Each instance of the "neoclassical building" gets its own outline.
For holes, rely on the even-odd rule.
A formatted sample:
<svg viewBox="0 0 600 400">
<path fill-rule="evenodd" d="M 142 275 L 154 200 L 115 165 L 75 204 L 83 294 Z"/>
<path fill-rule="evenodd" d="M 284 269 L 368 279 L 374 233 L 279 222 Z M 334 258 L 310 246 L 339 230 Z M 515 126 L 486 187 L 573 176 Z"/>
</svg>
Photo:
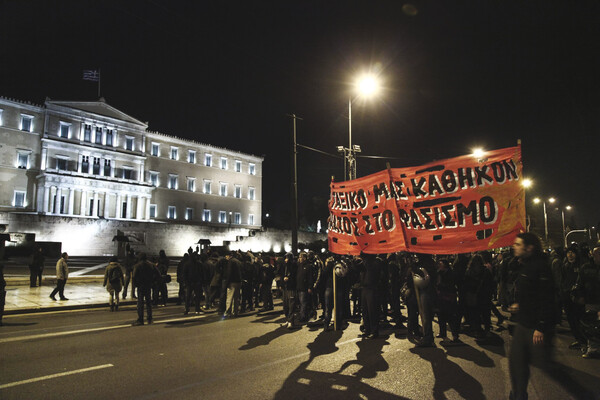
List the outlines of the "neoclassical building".
<svg viewBox="0 0 600 400">
<path fill-rule="evenodd" d="M 261 227 L 262 165 L 264 158 L 148 130 L 148 123 L 140 121 L 107 104 L 104 100 L 85 102 L 46 100 L 43 106 L 0 97 L 0 211 L 104 220 L 142 221 L 223 227 L 228 226 L 255 229 Z"/>
</svg>

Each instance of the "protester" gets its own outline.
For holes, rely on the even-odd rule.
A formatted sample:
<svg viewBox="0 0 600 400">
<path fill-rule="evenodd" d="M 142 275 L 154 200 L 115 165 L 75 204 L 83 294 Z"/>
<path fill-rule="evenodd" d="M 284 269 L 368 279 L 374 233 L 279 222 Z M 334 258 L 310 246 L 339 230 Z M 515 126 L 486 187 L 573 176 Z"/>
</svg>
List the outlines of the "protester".
<svg viewBox="0 0 600 400">
<path fill-rule="evenodd" d="M 227 289 L 227 301 L 225 311 L 222 317 L 237 317 L 239 313 L 240 297 L 242 274 L 242 263 L 237 257 L 230 253 L 226 255 L 227 264 L 224 279 L 225 286 Z"/>
<path fill-rule="evenodd" d="M 596 358 L 600 357 L 600 337 L 598 337 L 598 331 L 596 328 L 600 319 L 600 247 L 595 247 L 592 253 L 592 260 L 581 267 L 576 284 L 576 289 L 577 296 L 576 300 L 579 304 L 583 304 L 585 311 L 585 317 L 586 321 L 582 322 L 581 325 L 593 325 L 583 332 L 586 341 L 582 347 L 582 358 Z"/>
<path fill-rule="evenodd" d="M 188 314 L 191 306 L 192 300 L 194 300 L 195 310 L 195 314 L 200 314 L 201 310 L 200 306 L 203 289 L 202 291 L 203 277 L 202 264 L 195 253 L 193 253 L 191 247 L 184 258 L 182 270 L 182 285 L 185 289 L 185 293 L 184 297 L 185 301 L 185 308 L 184 315 Z"/>
<path fill-rule="evenodd" d="M 42 284 L 42 278 L 45 258 L 43 254 L 43 250 L 40 245 L 34 252 L 32 256 L 32 260 L 30 266 L 30 287 L 36 287 L 36 283 L 39 279 L 39 286 L 43 285 Z"/>
<path fill-rule="evenodd" d="M 303 323 L 307 321 L 309 317 L 313 313 L 312 306 L 312 297 L 311 299 L 313 284 L 313 277 L 311 263 L 308 261 L 306 252 L 301 252 L 298 259 L 298 265 L 296 273 L 296 290 L 300 308 L 299 313 L 299 322 Z"/>
<path fill-rule="evenodd" d="M 184 269 L 189 260 L 190 253 L 189 249 L 183 256 L 181 260 L 179 261 L 176 272 L 177 278 L 177 282 L 179 286 L 178 295 L 176 305 L 181 305 L 183 301 L 185 304 L 185 292 L 186 292 L 184 276 Z"/>
<path fill-rule="evenodd" d="M 126 299 L 129 285 L 130 284 L 133 272 L 133 267 L 136 263 L 136 259 L 134 250 L 130 248 L 127 252 L 125 260 L 125 283 L 123 293 L 123 299 Z M 134 286 L 132 282 L 131 287 L 131 295 L 134 300 L 136 298 Z"/>
<path fill-rule="evenodd" d="M 552 274 L 549 261 L 543 252 L 540 239 L 534 233 L 520 233 L 515 240 L 513 247 L 515 256 L 521 266 L 519 276 L 516 282 L 516 302 L 511 305 L 511 310 L 517 314 L 517 324 L 514 332 L 509 355 L 509 367 L 512 390 L 509 398 L 515 400 L 523 400 L 528 398 L 527 389 L 529 378 L 529 366 L 533 363 L 543 369 L 549 369 L 552 365 L 551 352 L 555 323 L 554 292 Z"/>
<path fill-rule="evenodd" d="M 447 325 L 449 325 L 452 335 L 452 342 L 456 343 L 460 342 L 459 337 L 460 323 L 458 319 L 457 289 L 454 274 L 447 259 L 441 259 L 437 264 L 438 270 L 436 286 L 437 296 L 437 302 L 439 330 L 439 338 L 447 339 Z"/>
<path fill-rule="evenodd" d="M 467 319 L 471 331 L 474 331 L 477 335 L 477 339 L 485 339 L 489 334 L 491 327 L 491 315 L 493 282 L 491 273 L 484 263 L 484 259 L 481 255 L 477 254 L 471 258 L 466 271 L 464 284 L 465 290 L 465 297 L 467 309 Z"/>
<path fill-rule="evenodd" d="M 296 278 L 297 264 L 296 264 L 292 253 L 286 253 L 284 261 L 280 266 L 280 268 L 275 278 L 281 281 L 283 310 L 286 320 L 285 327 L 291 327 L 288 325 L 293 325 L 293 321 L 289 317 L 296 312 L 297 301 L 296 288 Z"/>
<path fill-rule="evenodd" d="M 314 287 L 318 290 L 323 292 L 323 327 L 325 331 L 330 330 L 334 303 L 333 293 L 333 272 L 335 263 L 335 259 L 333 257 L 329 257 L 326 261 L 322 270 Z"/>
<path fill-rule="evenodd" d="M 363 332 L 361 335 L 362 338 L 375 339 L 379 337 L 379 323 L 380 301 L 378 296 L 377 289 L 380 280 L 382 260 L 375 255 L 369 254 L 362 254 L 360 259 L 356 260 L 355 266 L 361 273 L 361 295 L 363 323 Z"/>
<path fill-rule="evenodd" d="M 261 297 L 263 301 L 263 307 L 258 311 L 263 312 L 273 310 L 273 301 L 272 288 L 273 280 L 275 276 L 275 269 L 267 255 L 262 256 L 262 264 L 260 272 L 260 289 Z"/>
<path fill-rule="evenodd" d="M 243 313 L 254 310 L 253 303 L 253 297 L 252 299 L 254 282 L 256 279 L 253 258 L 252 254 L 246 254 L 243 256 L 242 271 L 242 276 L 241 299 L 240 312 Z"/>
<path fill-rule="evenodd" d="M 168 295 L 167 284 L 170 279 L 168 272 L 170 261 L 166 254 L 164 250 L 160 250 L 156 266 L 158 270 L 161 277 L 155 284 L 156 293 L 155 291 L 156 296 L 154 299 L 154 304 L 157 305 L 166 306 L 168 299 Z"/>
<path fill-rule="evenodd" d="M 103 286 L 105 286 L 110 296 L 109 301 L 110 311 L 118 311 L 119 303 L 120 295 L 119 297 L 120 292 L 124 285 L 124 279 L 121 265 L 118 262 L 118 257 L 111 257 L 108 265 L 105 270 L 104 281 Z"/>
<path fill-rule="evenodd" d="M 577 246 L 573 245 L 568 248 L 566 252 L 566 257 L 563 262 L 561 271 L 560 282 L 560 288 L 561 300 L 571 332 L 575 340 L 569 347 L 573 349 L 582 349 L 586 347 L 586 339 L 581 330 L 579 322 L 583 316 L 585 310 L 583 305 L 574 301 L 572 295 L 572 290 L 576 283 L 580 270 L 581 264 Z"/>
<path fill-rule="evenodd" d="M 69 257 L 67 253 L 63 252 L 60 259 L 57 261 L 56 268 L 56 272 L 57 284 L 55 288 L 51 293 L 49 297 L 54 301 L 56 301 L 55 295 L 58 293 L 61 300 L 65 301 L 68 300 L 64 295 L 64 288 L 66 284 L 68 277 L 69 272 L 68 267 L 67 261 Z"/>
<path fill-rule="evenodd" d="M 140 261 L 134 266 L 133 277 L 133 283 L 137 289 L 138 296 L 137 303 L 137 310 L 138 318 L 132 325 L 144 325 L 144 306 L 146 306 L 147 314 L 147 321 L 149 325 L 153 322 L 152 315 L 152 301 L 151 294 L 152 288 L 155 282 L 161 278 L 158 271 L 154 264 L 148 261 L 145 253 L 140 253 Z"/>
</svg>

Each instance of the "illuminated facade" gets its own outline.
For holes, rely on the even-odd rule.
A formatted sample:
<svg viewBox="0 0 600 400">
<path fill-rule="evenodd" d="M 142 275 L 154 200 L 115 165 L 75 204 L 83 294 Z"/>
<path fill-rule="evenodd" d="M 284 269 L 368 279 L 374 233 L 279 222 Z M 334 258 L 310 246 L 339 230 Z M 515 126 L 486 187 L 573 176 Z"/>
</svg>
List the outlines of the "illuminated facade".
<svg viewBox="0 0 600 400">
<path fill-rule="evenodd" d="M 44 105 L 36 105 L 0 97 L 0 211 L 12 213 L 79 218 L 193 225 L 218 228 L 229 227 L 256 229 L 261 227 L 262 181 L 262 164 L 263 158 L 155 132 L 148 131 L 148 123 L 142 122 L 110 106 L 102 99 L 92 102 L 45 101 Z"/>
</svg>

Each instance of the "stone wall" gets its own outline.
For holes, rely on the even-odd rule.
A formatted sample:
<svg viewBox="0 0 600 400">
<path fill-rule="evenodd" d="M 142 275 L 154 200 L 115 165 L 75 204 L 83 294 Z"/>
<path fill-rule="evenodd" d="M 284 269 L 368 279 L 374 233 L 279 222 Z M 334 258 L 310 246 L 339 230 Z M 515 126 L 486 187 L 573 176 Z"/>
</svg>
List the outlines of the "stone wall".
<svg viewBox="0 0 600 400">
<path fill-rule="evenodd" d="M 66 217 L 25 213 L 16 213 L 0 212 L 0 225 L 5 225 L 4 232 L 34 233 L 36 241 L 62 242 L 62 249 L 71 255 L 88 256 L 98 256 L 118 254 L 118 242 L 112 239 L 121 233 L 129 238 L 129 242 L 134 249 L 154 254 L 163 248 L 168 255 L 179 255 L 185 252 L 190 246 L 195 247 L 199 239 L 210 239 L 213 246 L 220 246 L 229 241 L 231 250 L 274 251 L 288 251 L 291 247 L 291 232 L 282 230 L 253 231 L 246 228 L 223 226 L 213 226 L 124 220 L 102 219 L 87 217 Z M 309 243 L 319 240 L 326 240 L 326 234 L 299 232 L 299 243 Z"/>
</svg>

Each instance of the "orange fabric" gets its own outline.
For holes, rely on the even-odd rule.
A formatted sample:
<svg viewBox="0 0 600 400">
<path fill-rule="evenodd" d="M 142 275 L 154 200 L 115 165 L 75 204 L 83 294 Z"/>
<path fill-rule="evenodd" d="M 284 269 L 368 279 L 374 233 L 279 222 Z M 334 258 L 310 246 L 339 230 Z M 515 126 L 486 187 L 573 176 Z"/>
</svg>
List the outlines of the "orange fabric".
<svg viewBox="0 0 600 400">
<path fill-rule="evenodd" d="M 451 254 L 485 250 L 509 246 L 519 232 L 524 231 L 525 223 L 525 192 L 521 184 L 522 176 L 521 148 L 519 146 L 485 152 L 480 160 L 471 155 L 437 161 L 422 166 L 385 170 L 356 180 L 331 183 L 331 195 L 329 203 L 328 235 L 329 249 L 336 254 L 385 253 L 400 251 L 435 254 Z"/>
</svg>

